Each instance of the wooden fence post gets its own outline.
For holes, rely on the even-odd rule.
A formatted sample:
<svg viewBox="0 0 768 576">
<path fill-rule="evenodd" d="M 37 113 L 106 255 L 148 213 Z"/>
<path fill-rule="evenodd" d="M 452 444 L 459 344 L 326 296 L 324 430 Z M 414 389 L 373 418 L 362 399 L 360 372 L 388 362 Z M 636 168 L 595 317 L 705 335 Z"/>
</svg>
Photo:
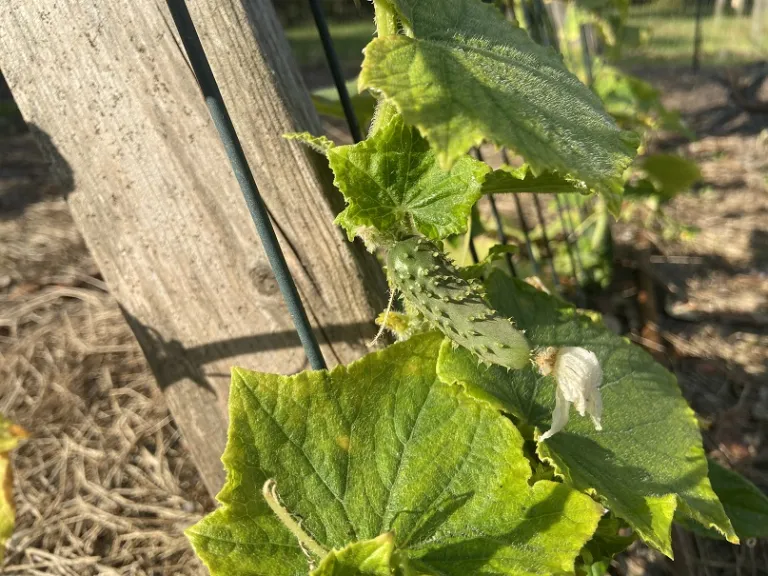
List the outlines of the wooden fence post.
<svg viewBox="0 0 768 576">
<path fill-rule="evenodd" d="M 292 373 L 308 367 L 235 180 L 178 39 L 165 1 L 133 0 L 7 0 L 0 23 L 0 65 L 26 121 L 51 140 L 64 171 L 73 174 L 74 184 L 69 202 L 77 224 L 138 339 L 193 454 L 209 491 L 215 494 L 225 479 L 219 458 L 224 446 L 229 368 L 234 364 L 265 371 Z M 371 319 L 382 306 L 385 286 L 378 263 L 358 245 L 349 244 L 332 222 L 343 201 L 332 189 L 325 160 L 280 136 L 297 131 L 320 132 L 320 125 L 269 0 L 198 0 L 188 3 L 262 194 L 275 222 L 278 235 L 329 365 L 351 361 L 365 352 L 364 342 L 376 331 Z"/>
</svg>

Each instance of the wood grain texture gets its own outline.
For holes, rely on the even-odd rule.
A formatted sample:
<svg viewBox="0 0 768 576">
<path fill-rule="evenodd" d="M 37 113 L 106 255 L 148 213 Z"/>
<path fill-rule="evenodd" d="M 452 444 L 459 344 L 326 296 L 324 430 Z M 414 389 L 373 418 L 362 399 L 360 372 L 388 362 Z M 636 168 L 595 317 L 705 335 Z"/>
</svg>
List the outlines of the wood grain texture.
<svg viewBox="0 0 768 576">
<path fill-rule="evenodd" d="M 69 200 L 76 222 L 142 346 L 210 491 L 215 494 L 225 479 L 219 459 L 225 443 L 225 410 L 231 365 L 291 374 L 308 366 L 223 150 L 182 51 L 165 3 L 151 0 L 6 0 L 0 20 L 0 65 L 26 120 L 50 139 L 62 173 L 72 172 L 73 190 Z M 364 342 L 376 331 L 371 319 L 383 305 L 384 281 L 377 263 L 358 246 L 347 243 L 332 221 L 342 202 L 332 190 L 325 160 L 282 138 L 283 133 L 308 130 L 319 134 L 320 125 L 269 0 L 198 0 L 188 3 L 263 196 L 277 225 L 277 232 L 329 364 L 351 361 L 366 352 Z"/>
</svg>

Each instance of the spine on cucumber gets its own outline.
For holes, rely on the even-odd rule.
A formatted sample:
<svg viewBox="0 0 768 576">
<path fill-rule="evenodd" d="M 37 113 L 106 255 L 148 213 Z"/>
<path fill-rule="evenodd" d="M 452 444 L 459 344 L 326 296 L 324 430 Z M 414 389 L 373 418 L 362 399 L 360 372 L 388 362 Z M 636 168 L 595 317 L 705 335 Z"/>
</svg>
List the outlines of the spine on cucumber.
<svg viewBox="0 0 768 576">
<path fill-rule="evenodd" d="M 387 258 L 388 275 L 393 286 L 399 290 L 410 305 L 417 309 L 430 323 L 454 342 L 470 350 L 483 361 L 515 369 L 523 368 L 529 363 L 530 351 L 527 341 L 511 320 L 502 316 L 490 307 L 479 290 L 459 275 L 454 266 L 436 245 L 420 236 L 397 242 L 389 251 Z"/>
</svg>

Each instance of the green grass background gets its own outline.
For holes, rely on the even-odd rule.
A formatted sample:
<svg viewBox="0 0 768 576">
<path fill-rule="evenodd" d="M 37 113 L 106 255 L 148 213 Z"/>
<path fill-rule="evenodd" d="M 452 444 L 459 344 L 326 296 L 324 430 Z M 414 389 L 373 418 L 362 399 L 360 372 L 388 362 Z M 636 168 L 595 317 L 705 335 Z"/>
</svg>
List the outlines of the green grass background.
<svg viewBox="0 0 768 576">
<path fill-rule="evenodd" d="M 693 4 L 687 8 L 669 8 L 660 2 L 630 7 L 629 25 L 645 28 L 650 32 L 650 40 L 638 48 L 625 50 L 621 63 L 633 66 L 676 66 L 690 64 L 692 60 L 695 28 L 695 8 Z M 702 47 L 701 60 L 703 67 L 747 63 L 768 59 L 768 14 L 767 10 L 763 37 L 757 41 L 751 37 L 751 16 L 725 15 L 720 21 L 716 21 L 711 13 L 705 14 L 702 20 Z M 347 71 L 354 71 L 362 61 L 362 50 L 373 37 L 375 29 L 372 20 L 356 21 L 330 24 L 332 36 L 343 67 Z M 287 29 L 287 35 L 300 66 L 313 67 L 325 66 L 325 57 L 313 21 Z"/>
</svg>

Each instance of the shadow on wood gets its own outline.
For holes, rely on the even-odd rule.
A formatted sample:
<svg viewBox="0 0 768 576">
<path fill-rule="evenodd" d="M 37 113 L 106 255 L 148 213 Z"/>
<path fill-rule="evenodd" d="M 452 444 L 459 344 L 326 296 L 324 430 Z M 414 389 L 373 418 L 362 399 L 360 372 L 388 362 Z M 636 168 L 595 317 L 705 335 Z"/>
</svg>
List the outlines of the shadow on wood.
<svg viewBox="0 0 768 576">
<path fill-rule="evenodd" d="M 202 388 L 213 393 L 217 393 L 209 381 L 210 376 L 221 377 L 221 373 L 206 372 L 205 365 L 222 360 L 255 353 L 288 349 L 301 350 L 301 343 L 295 330 L 266 333 L 215 341 L 202 345 L 185 348 L 181 342 L 175 339 L 167 340 L 155 329 L 142 323 L 121 306 L 122 313 L 136 336 L 162 390 L 184 379 L 190 379 Z M 372 329 L 373 323 L 344 324 L 329 325 L 314 329 L 317 338 L 332 343 L 346 343 L 351 344 L 357 342 L 360 332 Z M 247 369 L 258 370 L 258 367 L 241 366 Z"/>
</svg>

